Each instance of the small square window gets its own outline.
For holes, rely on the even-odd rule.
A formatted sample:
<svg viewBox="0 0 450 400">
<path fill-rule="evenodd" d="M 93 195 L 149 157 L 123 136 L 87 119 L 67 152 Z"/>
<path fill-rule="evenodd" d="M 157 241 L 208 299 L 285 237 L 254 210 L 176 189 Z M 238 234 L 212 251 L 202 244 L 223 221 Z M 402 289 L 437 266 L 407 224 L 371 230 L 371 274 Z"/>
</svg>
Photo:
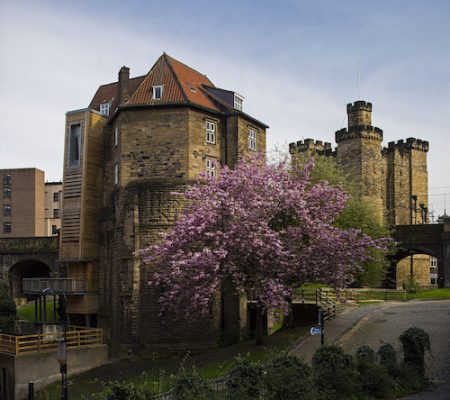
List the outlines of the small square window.
<svg viewBox="0 0 450 400">
<path fill-rule="evenodd" d="M 7 204 L 4 204 L 3 209 L 3 215 L 6 216 L 11 216 L 11 205 Z"/>
<path fill-rule="evenodd" d="M 153 89 L 153 100 L 161 100 L 163 92 L 163 85 L 157 85 L 152 87 Z"/>
<path fill-rule="evenodd" d="M 209 177 L 215 177 L 216 175 L 215 166 L 216 160 L 211 158 L 206 158 L 205 162 L 206 164 L 206 175 Z"/>
<path fill-rule="evenodd" d="M 58 230 L 57 225 L 52 225 L 52 235 L 56 235 L 58 232 Z"/>
<path fill-rule="evenodd" d="M 116 126 L 114 132 L 114 146 L 116 147 L 118 146 L 119 136 L 119 128 L 120 127 Z"/>
<path fill-rule="evenodd" d="M 12 179 L 12 178 L 11 174 L 4 174 L 3 177 L 3 184 L 6 185 L 11 185 Z"/>
<path fill-rule="evenodd" d="M 206 143 L 215 144 L 216 142 L 216 125 L 214 122 L 206 121 Z"/>
<path fill-rule="evenodd" d="M 119 182 L 119 168 L 118 163 L 115 163 L 114 166 L 114 183 L 116 186 Z"/>
<path fill-rule="evenodd" d="M 102 115 L 109 116 L 110 110 L 110 104 L 109 102 L 105 102 L 100 104 L 100 112 Z"/>
<path fill-rule="evenodd" d="M 3 192 L 3 197 L 6 198 L 10 198 L 11 196 L 11 188 L 9 187 L 4 187 Z"/>
<path fill-rule="evenodd" d="M 3 233 L 11 233 L 11 222 L 4 222 L 3 227 Z"/>
<path fill-rule="evenodd" d="M 60 193 L 58 192 L 54 192 L 53 195 L 53 202 L 59 202 L 60 197 Z"/>
<path fill-rule="evenodd" d="M 53 209 L 53 218 L 60 218 L 60 210 L 58 209 Z"/>
<path fill-rule="evenodd" d="M 256 151 L 257 149 L 257 134 L 255 130 L 251 129 L 249 129 L 248 138 L 248 146 L 250 150 L 252 150 Z"/>
</svg>

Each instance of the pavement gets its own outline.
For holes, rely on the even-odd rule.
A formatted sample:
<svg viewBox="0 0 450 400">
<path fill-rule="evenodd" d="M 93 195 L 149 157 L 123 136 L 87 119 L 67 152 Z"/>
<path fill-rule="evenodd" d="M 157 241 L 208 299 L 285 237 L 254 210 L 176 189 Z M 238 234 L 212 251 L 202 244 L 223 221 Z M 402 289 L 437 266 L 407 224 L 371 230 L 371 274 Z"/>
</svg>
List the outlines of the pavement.
<svg viewBox="0 0 450 400">
<path fill-rule="evenodd" d="M 429 333 L 431 340 L 431 352 L 426 355 L 426 364 L 428 375 L 434 383 L 425 391 L 403 398 L 407 400 L 450 400 L 450 301 L 392 302 L 373 304 L 362 307 L 354 307 L 348 308 L 334 318 L 325 322 L 325 344 L 338 343 L 348 352 L 352 353 L 363 344 L 370 345 L 376 352 L 382 343 L 390 343 L 400 352 L 400 344 L 398 337 L 407 327 L 416 326 L 421 327 Z M 290 352 L 309 363 L 314 353 L 320 346 L 320 335 L 306 337 Z"/>
</svg>

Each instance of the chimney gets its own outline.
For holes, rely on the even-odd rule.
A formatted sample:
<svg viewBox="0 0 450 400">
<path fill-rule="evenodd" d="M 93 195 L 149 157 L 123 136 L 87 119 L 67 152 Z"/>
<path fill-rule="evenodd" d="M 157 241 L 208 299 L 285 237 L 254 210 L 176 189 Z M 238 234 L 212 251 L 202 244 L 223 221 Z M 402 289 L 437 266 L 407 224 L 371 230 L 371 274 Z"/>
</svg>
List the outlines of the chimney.
<svg viewBox="0 0 450 400">
<path fill-rule="evenodd" d="M 120 69 L 118 76 L 118 106 L 124 103 L 128 100 L 129 94 L 129 74 L 130 70 L 128 67 L 124 66 Z"/>
</svg>

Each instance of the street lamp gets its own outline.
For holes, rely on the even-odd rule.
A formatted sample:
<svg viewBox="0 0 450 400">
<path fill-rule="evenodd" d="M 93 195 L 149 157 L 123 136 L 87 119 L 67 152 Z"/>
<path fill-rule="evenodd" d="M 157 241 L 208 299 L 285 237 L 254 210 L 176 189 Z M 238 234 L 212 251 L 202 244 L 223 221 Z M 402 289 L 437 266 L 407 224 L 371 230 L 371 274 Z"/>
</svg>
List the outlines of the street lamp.
<svg viewBox="0 0 450 400">
<path fill-rule="evenodd" d="M 58 344 L 57 359 L 60 365 L 61 381 L 61 400 L 68 400 L 67 374 L 67 358 L 66 354 L 67 336 L 67 329 L 66 306 L 66 297 L 63 291 L 63 310 L 64 308 L 63 317 L 64 334 L 62 340 L 58 340 Z M 51 288 L 47 286 L 42 292 L 44 299 L 46 294 L 51 294 L 55 295 L 55 291 Z"/>
</svg>

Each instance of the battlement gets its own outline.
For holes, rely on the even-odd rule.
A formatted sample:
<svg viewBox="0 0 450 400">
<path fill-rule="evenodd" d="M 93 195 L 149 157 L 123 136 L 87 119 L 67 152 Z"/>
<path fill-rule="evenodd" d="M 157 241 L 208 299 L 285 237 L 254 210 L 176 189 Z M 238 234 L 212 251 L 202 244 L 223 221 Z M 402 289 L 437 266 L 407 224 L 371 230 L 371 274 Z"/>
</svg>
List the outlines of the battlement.
<svg viewBox="0 0 450 400">
<path fill-rule="evenodd" d="M 340 130 L 335 132 L 335 139 L 337 143 L 347 140 L 356 139 L 368 139 L 375 140 L 381 142 L 383 139 L 383 133 L 382 129 L 369 125 L 359 125 L 357 126 L 352 126 L 348 128 L 344 128 Z"/>
<path fill-rule="evenodd" d="M 402 140 L 398 140 L 397 142 L 390 142 L 389 141 L 387 150 L 388 152 L 392 152 L 398 149 L 416 150 L 426 152 L 430 151 L 429 150 L 429 142 L 414 138 L 407 138 L 406 141 Z"/>
<path fill-rule="evenodd" d="M 309 138 L 302 141 L 302 140 L 295 142 L 289 144 L 289 150 L 290 154 L 304 152 L 315 153 L 323 155 L 331 155 L 332 151 L 331 143 L 318 140 L 314 141 L 315 140 Z"/>
<path fill-rule="evenodd" d="M 356 101 L 353 103 L 348 103 L 347 106 L 347 113 L 353 112 L 356 111 L 363 110 L 368 112 L 372 112 L 372 103 L 364 101 Z"/>
</svg>

